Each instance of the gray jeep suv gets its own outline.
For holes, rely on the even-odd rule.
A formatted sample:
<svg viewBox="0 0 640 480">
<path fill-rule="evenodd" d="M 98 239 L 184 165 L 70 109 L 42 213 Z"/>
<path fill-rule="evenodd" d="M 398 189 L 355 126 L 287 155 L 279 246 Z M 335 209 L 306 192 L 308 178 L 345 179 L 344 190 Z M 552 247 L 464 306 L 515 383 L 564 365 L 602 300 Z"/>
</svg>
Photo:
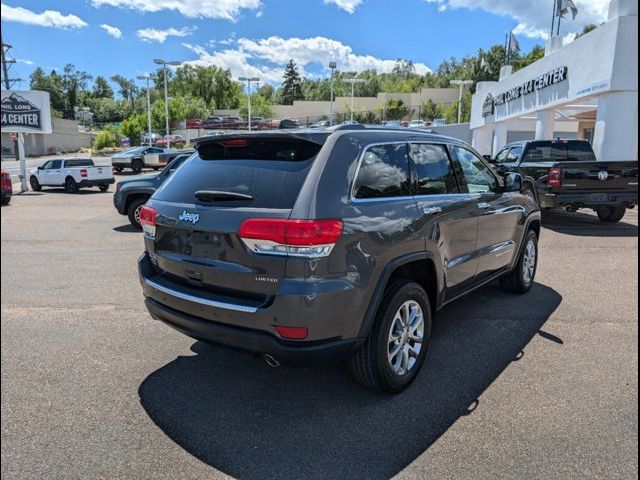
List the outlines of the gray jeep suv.
<svg viewBox="0 0 640 480">
<path fill-rule="evenodd" d="M 327 360 L 348 360 L 355 378 L 368 386 L 388 392 L 399 392 L 411 383 L 423 363 L 430 340 L 432 316 L 440 308 L 476 288 L 498 279 L 506 291 L 524 293 L 531 289 L 536 271 L 540 213 L 534 198 L 522 193 L 524 178 L 514 172 L 499 177 L 472 148 L 460 141 L 416 130 L 346 126 L 334 128 L 263 132 L 201 138 L 194 156 L 157 190 L 140 213 L 146 250 L 139 260 L 139 271 L 147 308 L 153 317 L 194 338 L 263 355 L 271 365 L 314 363 Z"/>
</svg>

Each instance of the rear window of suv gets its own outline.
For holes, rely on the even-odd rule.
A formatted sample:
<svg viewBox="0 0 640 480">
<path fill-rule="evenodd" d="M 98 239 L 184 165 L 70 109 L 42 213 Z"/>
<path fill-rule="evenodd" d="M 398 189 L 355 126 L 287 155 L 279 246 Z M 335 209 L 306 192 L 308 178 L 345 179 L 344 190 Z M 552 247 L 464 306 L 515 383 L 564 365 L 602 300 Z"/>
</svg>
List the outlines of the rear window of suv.
<svg viewBox="0 0 640 480">
<path fill-rule="evenodd" d="M 253 196 L 252 200 L 225 200 L 207 204 L 213 206 L 231 206 L 261 208 L 286 209 L 292 208 L 309 170 L 322 145 L 306 140 L 294 138 L 256 138 L 246 139 L 238 138 L 228 139 L 205 143 L 199 147 L 198 153 L 184 163 L 183 167 L 177 170 L 170 180 L 159 189 L 154 196 L 157 200 L 179 203 L 199 203 L 193 194 L 200 190 L 212 190 L 245 194 Z"/>
</svg>

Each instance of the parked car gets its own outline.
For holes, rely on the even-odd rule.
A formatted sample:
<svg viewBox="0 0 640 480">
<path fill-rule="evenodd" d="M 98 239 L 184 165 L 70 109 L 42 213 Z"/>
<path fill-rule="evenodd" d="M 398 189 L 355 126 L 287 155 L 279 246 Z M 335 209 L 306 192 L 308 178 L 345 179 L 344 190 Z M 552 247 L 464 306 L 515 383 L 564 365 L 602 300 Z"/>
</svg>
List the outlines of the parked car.
<svg viewBox="0 0 640 480">
<path fill-rule="evenodd" d="M 144 163 L 146 167 L 150 167 L 155 170 L 159 170 L 163 168 L 174 158 L 179 155 L 186 153 L 192 153 L 194 149 L 181 149 L 175 150 L 167 150 L 161 153 L 157 153 L 149 152 L 144 154 Z"/>
<path fill-rule="evenodd" d="M 430 125 L 432 127 L 444 126 L 447 125 L 446 119 L 442 118 L 437 118 L 432 121 Z"/>
<path fill-rule="evenodd" d="M 601 221 L 610 223 L 620 221 L 624 216 L 627 208 L 634 208 L 638 203 L 638 161 L 607 162 L 597 160 L 589 142 L 580 140 L 535 140 L 511 143 L 503 148 L 493 161 L 497 170 L 517 172 L 535 178 L 535 194 L 543 209 L 547 209 L 560 207 L 570 211 L 582 209 L 591 209 L 596 212 Z"/>
<path fill-rule="evenodd" d="M 388 121 L 385 121 L 382 125 L 385 127 L 400 127 L 402 126 L 400 121 L 396 120 L 392 120 Z"/>
<path fill-rule="evenodd" d="M 297 120 L 291 119 L 284 119 L 280 121 L 278 125 L 278 129 L 292 129 L 299 128 L 300 126 L 299 122 Z"/>
<path fill-rule="evenodd" d="M 186 144 L 186 140 L 184 136 L 176 134 L 166 135 L 161 139 L 160 139 L 155 142 L 155 146 L 160 147 L 166 147 L 168 148 L 173 146 L 174 147 L 184 146 Z"/>
<path fill-rule="evenodd" d="M 202 121 L 198 119 L 189 119 L 185 121 L 185 128 L 190 129 L 196 129 L 201 128 L 202 124 Z"/>
<path fill-rule="evenodd" d="M 161 135 L 152 132 L 150 136 L 148 132 L 144 133 L 141 137 L 141 144 L 144 145 L 149 146 L 153 146 L 157 140 L 161 139 Z"/>
<path fill-rule="evenodd" d="M 145 166 L 145 154 L 163 153 L 167 150 L 161 147 L 141 146 L 140 147 L 136 147 L 125 150 L 114 155 L 111 158 L 112 165 L 115 171 L 119 173 L 125 169 L 123 168 L 128 168 L 132 169 L 134 173 L 140 173 Z"/>
<path fill-rule="evenodd" d="M 352 374 L 365 385 L 388 392 L 399 392 L 410 384 L 423 364 L 431 336 L 432 315 L 443 306 L 496 278 L 507 292 L 527 293 L 535 281 L 541 216 L 536 201 L 522 193 L 525 181 L 517 172 L 498 176 L 470 146 L 455 139 L 399 129 L 367 128 L 361 125 L 330 129 L 260 132 L 199 139 L 197 154 L 187 160 L 139 212 L 146 250 L 139 260 L 139 273 L 147 308 L 153 317 L 199 340 L 246 350 L 264 357 L 272 366 L 349 359 Z"/>
<path fill-rule="evenodd" d="M 9 205 L 12 197 L 13 191 L 12 183 L 11 178 L 9 172 L 4 170 L 0 170 L 0 192 L 1 190 L 0 204 L 3 206 Z"/>
<path fill-rule="evenodd" d="M 419 119 L 417 120 L 412 120 L 408 123 L 408 127 L 411 128 L 425 128 L 425 126 L 426 126 L 424 121 Z"/>
<path fill-rule="evenodd" d="M 205 136 L 216 136 L 225 135 L 225 132 L 222 130 L 210 130 L 205 133 Z"/>
<path fill-rule="evenodd" d="M 309 125 L 309 128 L 325 128 L 330 126 L 330 124 L 329 120 L 319 120 Z"/>
<path fill-rule="evenodd" d="M 160 173 L 140 175 L 124 180 L 120 180 L 116 185 L 116 191 L 113 198 L 113 202 L 116 209 L 121 215 L 126 215 L 133 226 L 141 229 L 139 217 L 141 208 L 152 194 L 165 182 L 186 159 L 193 155 L 194 151 L 182 151 L 173 157 L 173 158 Z"/>
<path fill-rule="evenodd" d="M 115 182 L 112 172 L 112 168 L 107 166 L 96 166 L 91 158 L 65 158 L 63 159 L 55 159 L 47 161 L 41 166 L 30 170 L 29 175 L 30 186 L 33 191 L 40 191 L 43 186 L 52 186 L 59 187 L 63 186 L 68 193 L 77 193 L 80 188 L 93 187 L 98 187 L 100 191 L 106 192 L 111 184 Z"/>
<path fill-rule="evenodd" d="M 224 120 L 222 116 L 217 115 L 213 115 L 208 117 L 201 122 L 201 127 L 207 129 L 212 129 L 221 128 L 221 126 Z"/>
</svg>

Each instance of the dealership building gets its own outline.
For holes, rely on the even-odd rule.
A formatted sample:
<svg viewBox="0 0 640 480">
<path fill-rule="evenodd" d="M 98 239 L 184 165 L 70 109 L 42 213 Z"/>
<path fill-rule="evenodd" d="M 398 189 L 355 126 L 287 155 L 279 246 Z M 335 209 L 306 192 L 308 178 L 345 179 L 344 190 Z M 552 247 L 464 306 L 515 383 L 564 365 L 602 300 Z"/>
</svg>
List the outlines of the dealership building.
<svg viewBox="0 0 640 480">
<path fill-rule="evenodd" d="M 480 153 L 495 155 L 502 146 L 512 141 L 529 138 L 542 139 L 565 138 L 564 132 L 575 132 L 572 137 L 591 141 L 598 160 L 637 160 L 638 134 L 638 0 L 611 0 L 607 22 L 585 35 L 566 45 L 562 44 L 562 37 L 553 37 L 547 43 L 545 55 L 542 59 L 514 73 L 509 65 L 503 68 L 498 82 L 479 82 L 472 100 L 471 123 L 473 145 Z"/>
</svg>

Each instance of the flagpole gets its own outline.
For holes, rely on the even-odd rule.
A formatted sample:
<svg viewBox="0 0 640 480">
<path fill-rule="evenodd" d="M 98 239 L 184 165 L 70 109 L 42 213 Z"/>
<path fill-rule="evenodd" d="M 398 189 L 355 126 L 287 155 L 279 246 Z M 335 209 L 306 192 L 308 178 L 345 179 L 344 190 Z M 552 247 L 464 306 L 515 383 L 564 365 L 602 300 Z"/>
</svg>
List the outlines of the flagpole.
<svg viewBox="0 0 640 480">
<path fill-rule="evenodd" d="M 509 32 L 506 32 L 505 35 L 505 57 L 504 62 L 505 60 L 505 65 L 508 64 L 509 60 Z"/>
<path fill-rule="evenodd" d="M 558 18 L 557 27 L 557 32 L 556 36 L 559 36 L 560 31 L 560 27 L 562 16 L 561 14 Z M 560 1 L 562 0 L 557 0 Z"/>
<path fill-rule="evenodd" d="M 553 7 L 552 23 L 551 32 L 551 37 L 553 37 L 555 24 L 555 20 L 557 9 L 557 1 L 559 0 L 554 0 Z"/>
</svg>

